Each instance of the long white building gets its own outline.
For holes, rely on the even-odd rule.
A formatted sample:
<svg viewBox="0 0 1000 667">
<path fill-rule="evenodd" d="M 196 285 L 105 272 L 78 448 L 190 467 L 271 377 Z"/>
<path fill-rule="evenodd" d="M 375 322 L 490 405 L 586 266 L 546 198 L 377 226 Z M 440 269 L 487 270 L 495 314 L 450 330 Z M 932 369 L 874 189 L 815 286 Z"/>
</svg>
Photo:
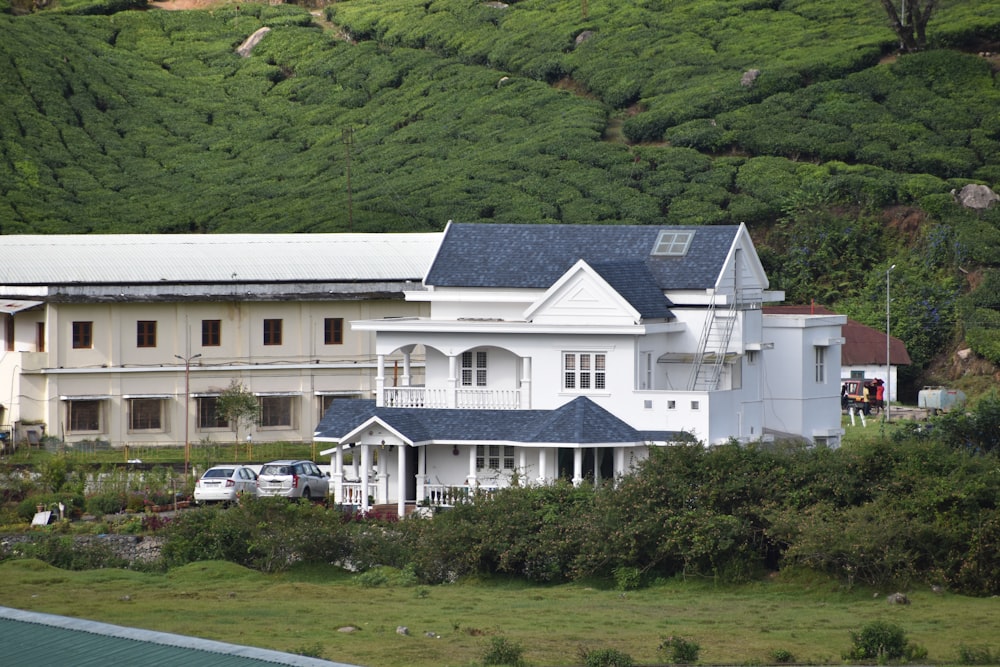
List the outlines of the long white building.
<svg viewBox="0 0 1000 667">
<path fill-rule="evenodd" d="M 337 397 L 373 398 L 377 367 L 373 333 L 351 329 L 350 321 L 427 315 L 428 304 L 404 301 L 403 292 L 419 288 L 442 235 L 432 234 L 360 234 L 0 236 L 0 307 L 3 341 L 0 345 L 0 427 L 19 442 L 45 433 L 68 441 L 103 440 L 114 446 L 232 440 L 232 431 L 214 410 L 217 397 L 235 379 L 259 398 L 261 421 L 251 432 L 255 441 L 310 441 L 321 415 Z M 417 382 L 422 375 L 422 362 L 408 364 L 410 376 L 398 382 Z"/>
</svg>

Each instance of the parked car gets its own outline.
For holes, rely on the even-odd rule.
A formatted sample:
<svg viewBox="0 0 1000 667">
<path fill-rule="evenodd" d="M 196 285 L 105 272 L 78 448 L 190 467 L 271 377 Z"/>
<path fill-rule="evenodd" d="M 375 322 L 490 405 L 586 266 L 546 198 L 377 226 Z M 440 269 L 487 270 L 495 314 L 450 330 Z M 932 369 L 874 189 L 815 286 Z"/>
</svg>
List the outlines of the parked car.
<svg viewBox="0 0 1000 667">
<path fill-rule="evenodd" d="M 255 495 L 257 490 L 257 474 L 250 467 L 239 465 L 220 465 L 208 469 L 196 483 L 194 494 L 195 503 L 222 502 L 229 503 L 236 502 L 241 494 L 248 494 Z"/>
<path fill-rule="evenodd" d="M 263 465 L 257 480 L 257 496 L 281 496 L 290 498 L 323 499 L 329 494 L 329 478 L 314 462 L 305 460 L 278 460 Z"/>
</svg>

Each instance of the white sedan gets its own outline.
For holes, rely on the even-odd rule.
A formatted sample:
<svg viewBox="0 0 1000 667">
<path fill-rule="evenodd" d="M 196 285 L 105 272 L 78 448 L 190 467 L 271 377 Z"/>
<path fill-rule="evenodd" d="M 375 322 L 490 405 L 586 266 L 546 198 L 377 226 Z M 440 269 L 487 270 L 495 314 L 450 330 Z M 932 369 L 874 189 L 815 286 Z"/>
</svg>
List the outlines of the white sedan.
<svg viewBox="0 0 1000 667">
<path fill-rule="evenodd" d="M 237 501 L 240 495 L 245 493 L 252 495 L 256 493 L 257 476 L 253 469 L 240 465 L 223 465 L 209 468 L 196 483 L 194 494 L 195 502 L 201 504 L 212 502 L 232 503 Z"/>
</svg>

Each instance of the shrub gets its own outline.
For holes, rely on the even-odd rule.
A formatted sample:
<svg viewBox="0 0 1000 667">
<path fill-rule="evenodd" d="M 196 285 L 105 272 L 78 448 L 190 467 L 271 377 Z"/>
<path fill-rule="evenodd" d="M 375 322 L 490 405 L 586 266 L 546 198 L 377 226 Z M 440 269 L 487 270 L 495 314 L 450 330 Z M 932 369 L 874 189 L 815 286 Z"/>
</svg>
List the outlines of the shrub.
<svg viewBox="0 0 1000 667">
<path fill-rule="evenodd" d="M 617 589 L 622 591 L 633 590 L 640 588 L 642 581 L 642 574 L 638 567 L 631 567 L 621 566 L 616 568 L 613 572 Z"/>
<path fill-rule="evenodd" d="M 24 545 L 22 554 L 27 558 L 36 558 L 55 567 L 70 570 L 84 570 L 104 568 L 126 568 L 129 562 L 115 554 L 108 545 L 93 543 L 77 544 L 72 537 L 53 535 L 43 535 L 38 539 Z"/>
<path fill-rule="evenodd" d="M 986 665 L 997 664 L 999 656 L 995 656 L 988 646 L 972 646 L 960 645 L 959 650 L 958 663 L 964 665 Z"/>
<path fill-rule="evenodd" d="M 667 655 L 667 662 L 675 664 L 691 664 L 698 661 L 700 650 L 700 645 L 694 641 L 680 636 L 671 636 L 664 639 L 657 650 L 664 651 Z"/>
<path fill-rule="evenodd" d="M 795 662 L 795 657 L 788 649 L 776 649 L 771 652 L 771 658 L 775 663 L 782 664 Z"/>
<path fill-rule="evenodd" d="M 610 648 L 603 649 L 587 650 L 583 651 L 581 656 L 585 667 L 632 667 L 635 663 L 632 657 L 628 654 L 616 649 Z"/>
<path fill-rule="evenodd" d="M 513 642 L 502 636 L 492 638 L 483 655 L 482 661 L 484 666 L 492 666 L 490 665 L 520 667 L 526 664 L 523 658 L 523 648 L 519 643 Z"/>
<path fill-rule="evenodd" d="M 101 516 L 121 512 L 126 506 L 126 494 L 118 491 L 112 491 L 95 494 L 87 498 L 85 506 L 87 512 L 96 516 Z"/>
<path fill-rule="evenodd" d="M 883 621 L 875 621 L 864 625 L 859 632 L 851 631 L 852 647 L 843 657 L 848 660 L 870 661 L 874 660 L 881 664 L 889 660 L 902 659 L 906 653 L 908 641 L 905 636 L 905 632 L 900 626 Z"/>
</svg>

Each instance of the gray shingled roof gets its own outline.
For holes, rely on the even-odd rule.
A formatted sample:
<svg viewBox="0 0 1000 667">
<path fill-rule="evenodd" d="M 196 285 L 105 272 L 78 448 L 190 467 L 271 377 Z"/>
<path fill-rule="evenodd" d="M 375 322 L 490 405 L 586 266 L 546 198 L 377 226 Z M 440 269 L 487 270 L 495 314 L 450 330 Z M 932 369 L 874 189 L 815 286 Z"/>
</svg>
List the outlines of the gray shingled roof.
<svg viewBox="0 0 1000 667">
<path fill-rule="evenodd" d="M 402 408 L 376 407 L 375 401 L 367 399 L 349 399 L 335 400 L 316 428 L 316 437 L 341 443 L 343 437 L 371 418 L 376 417 L 415 444 L 431 442 L 471 441 L 579 445 L 616 443 L 635 444 L 652 441 L 662 442 L 676 439 L 681 434 L 665 431 L 641 431 L 633 428 L 586 397 L 579 397 L 554 410 L 490 410 Z"/>
<path fill-rule="evenodd" d="M 617 225 L 535 225 L 450 223 L 425 281 L 427 285 L 448 287 L 548 288 L 581 258 L 591 266 L 643 262 L 661 289 L 701 289 L 713 287 L 738 231 L 739 226 L 639 226 Z M 690 229 L 697 230 L 687 253 L 684 257 L 654 257 L 650 255 L 660 231 Z"/>
</svg>

